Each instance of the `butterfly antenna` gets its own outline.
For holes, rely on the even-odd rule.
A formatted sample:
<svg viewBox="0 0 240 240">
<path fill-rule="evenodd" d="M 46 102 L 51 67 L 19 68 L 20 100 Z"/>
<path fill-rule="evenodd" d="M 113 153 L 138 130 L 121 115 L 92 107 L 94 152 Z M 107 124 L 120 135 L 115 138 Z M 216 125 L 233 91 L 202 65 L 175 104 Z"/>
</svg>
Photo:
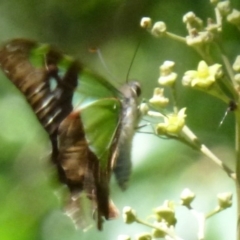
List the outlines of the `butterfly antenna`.
<svg viewBox="0 0 240 240">
<path fill-rule="evenodd" d="M 116 81 L 117 81 L 116 77 L 114 76 L 113 75 L 109 69 L 106 63 L 106 61 L 105 61 L 100 49 L 98 48 L 92 48 L 91 47 L 90 52 L 95 53 L 96 53 L 103 67 L 110 77 Z"/>
<path fill-rule="evenodd" d="M 126 82 L 128 82 L 129 77 L 131 69 L 133 65 L 134 61 L 136 57 L 136 55 L 140 46 L 142 39 L 140 39 L 134 52 L 134 54 L 131 60 L 127 73 L 126 78 Z"/>
</svg>

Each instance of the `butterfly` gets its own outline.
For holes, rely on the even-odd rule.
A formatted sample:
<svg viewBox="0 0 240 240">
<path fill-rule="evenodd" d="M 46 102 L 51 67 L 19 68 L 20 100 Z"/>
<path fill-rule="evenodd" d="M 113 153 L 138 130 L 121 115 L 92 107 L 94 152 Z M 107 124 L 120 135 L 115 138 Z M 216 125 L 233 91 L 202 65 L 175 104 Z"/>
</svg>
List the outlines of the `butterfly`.
<svg viewBox="0 0 240 240">
<path fill-rule="evenodd" d="M 120 187 L 125 190 L 131 170 L 131 145 L 134 133 L 140 117 L 138 106 L 138 98 L 141 92 L 139 82 L 128 82 L 118 89 L 103 78 L 87 69 L 78 61 L 62 53 L 48 44 L 40 44 L 34 41 L 25 39 L 14 39 L 5 43 L 0 50 L 0 67 L 7 77 L 22 93 L 34 112 L 40 123 L 48 134 L 52 147 L 51 160 L 57 170 L 59 181 L 68 187 L 69 197 L 65 209 L 78 227 L 86 226 L 84 218 L 84 210 L 81 204 L 86 197 L 90 202 L 97 224 L 98 229 L 102 230 L 103 218 L 108 219 L 115 218 L 119 212 L 109 197 L 109 180 L 113 171 Z"/>
</svg>

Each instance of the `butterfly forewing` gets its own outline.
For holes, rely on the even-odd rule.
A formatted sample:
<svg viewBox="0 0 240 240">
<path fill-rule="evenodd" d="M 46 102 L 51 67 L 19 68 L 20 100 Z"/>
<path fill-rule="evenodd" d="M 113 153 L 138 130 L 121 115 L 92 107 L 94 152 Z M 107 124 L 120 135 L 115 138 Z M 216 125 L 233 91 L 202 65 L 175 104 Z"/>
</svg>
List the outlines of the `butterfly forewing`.
<svg viewBox="0 0 240 240">
<path fill-rule="evenodd" d="M 62 55 L 50 48 L 42 48 L 42 46 L 32 41 L 20 39 L 9 41 L 0 51 L 0 61 L 1 67 L 7 76 L 23 93 L 36 114 L 39 120 L 50 135 L 54 135 L 56 133 L 59 123 L 72 111 L 72 100 L 73 92 L 77 84 L 77 76 L 80 66 L 73 62 L 70 68 L 66 70 L 65 74 L 62 78 L 58 75 L 57 66 L 58 62 L 62 59 Z M 56 86 L 53 90 L 50 86 L 54 80 L 56 82 Z"/>
</svg>

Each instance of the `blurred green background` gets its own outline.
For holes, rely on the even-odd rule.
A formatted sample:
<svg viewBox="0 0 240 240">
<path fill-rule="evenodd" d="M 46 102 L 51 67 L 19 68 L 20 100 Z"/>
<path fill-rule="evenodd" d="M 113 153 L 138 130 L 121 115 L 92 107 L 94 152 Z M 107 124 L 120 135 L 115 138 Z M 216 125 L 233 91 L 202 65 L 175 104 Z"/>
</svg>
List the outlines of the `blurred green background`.
<svg viewBox="0 0 240 240">
<path fill-rule="evenodd" d="M 119 83 L 124 82 L 135 50 L 140 40 L 142 41 L 130 73 L 130 78 L 138 79 L 142 85 L 144 98 L 151 98 L 152 91 L 157 85 L 160 64 L 165 60 L 172 60 L 177 63 L 176 69 L 180 77 L 186 70 L 195 69 L 200 59 L 197 54 L 185 46 L 167 39 L 156 39 L 139 28 L 140 17 L 149 16 L 155 21 L 162 20 L 166 22 L 169 30 L 183 36 L 187 35 L 181 18 L 187 11 L 193 11 L 205 21 L 214 14 L 208 0 L 191 1 L 164 0 L 87 0 L 38 0 L 0 0 L 0 42 L 13 38 L 22 37 L 53 44 L 69 54 L 81 60 L 88 67 L 110 79 L 109 75 L 104 69 L 97 56 L 89 53 L 87 48 L 95 46 L 100 48 L 108 67 Z M 81 230 L 75 230 L 71 221 L 62 213 L 60 203 L 57 197 L 58 188 L 52 182 L 52 170 L 47 163 L 50 147 L 47 136 L 22 96 L 1 73 L 0 80 L 0 233 L 0 240 L 57 240 L 94 239 L 115 240 L 120 233 L 132 235 L 149 229 L 137 224 L 125 225 L 121 218 L 104 223 L 104 231 L 98 232 L 94 228 L 83 234 Z M 197 197 L 192 206 L 201 211 L 208 212 L 217 205 L 216 193 L 235 190 L 234 183 L 222 170 L 196 152 L 177 142 L 161 139 L 149 134 L 137 133 L 133 144 L 133 171 L 128 191 L 121 192 L 113 179 L 111 186 L 111 196 L 120 210 L 125 206 L 132 206 L 141 218 L 146 219 L 152 213 L 152 209 L 162 204 L 165 199 L 177 201 L 182 190 L 187 187 L 196 193 Z M 228 165 L 234 168 L 234 120 L 232 114 L 228 115 L 222 126 L 218 127 L 227 106 L 215 99 L 203 93 L 188 89 L 183 89 L 179 80 L 177 86 L 179 107 L 187 107 L 187 123 L 200 138 L 205 143 Z M 206 226 L 206 239 L 230 240 L 235 238 L 236 220 L 235 200 L 233 207 L 208 220 Z M 194 217 L 185 209 L 179 206 L 177 213 L 178 223 L 176 228 L 179 235 L 184 239 L 197 239 L 197 223 Z M 235 29 L 228 25 L 223 36 L 231 62 L 239 49 L 239 33 L 235 34 Z M 239 0 L 231 1 L 234 6 L 240 8 Z"/>
</svg>

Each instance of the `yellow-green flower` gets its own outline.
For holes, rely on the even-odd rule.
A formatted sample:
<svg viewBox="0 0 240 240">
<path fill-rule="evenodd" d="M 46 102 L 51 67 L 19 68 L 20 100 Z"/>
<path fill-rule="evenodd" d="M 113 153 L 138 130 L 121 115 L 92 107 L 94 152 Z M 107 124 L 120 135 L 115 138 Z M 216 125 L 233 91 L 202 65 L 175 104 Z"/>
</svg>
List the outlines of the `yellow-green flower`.
<svg viewBox="0 0 240 240">
<path fill-rule="evenodd" d="M 164 89 L 162 88 L 155 88 L 154 91 L 153 97 L 149 100 L 149 104 L 150 102 L 153 106 L 158 107 L 164 108 L 169 103 L 169 99 L 165 97 L 164 96 Z"/>
<path fill-rule="evenodd" d="M 207 65 L 205 61 L 200 61 L 198 66 L 197 70 L 192 70 L 185 72 L 185 74 L 182 80 L 183 85 L 187 86 L 196 87 L 204 89 L 206 89 L 212 86 L 218 77 L 222 76 L 222 67 L 220 64 L 216 64 L 209 66 Z"/>
<path fill-rule="evenodd" d="M 186 113 L 185 115 L 186 108 L 182 108 L 178 113 L 174 113 L 166 116 L 165 118 L 164 116 L 164 121 L 163 123 L 159 123 L 156 128 L 157 134 L 161 135 L 162 134 L 177 134 L 181 131 L 185 124 Z"/>
</svg>

